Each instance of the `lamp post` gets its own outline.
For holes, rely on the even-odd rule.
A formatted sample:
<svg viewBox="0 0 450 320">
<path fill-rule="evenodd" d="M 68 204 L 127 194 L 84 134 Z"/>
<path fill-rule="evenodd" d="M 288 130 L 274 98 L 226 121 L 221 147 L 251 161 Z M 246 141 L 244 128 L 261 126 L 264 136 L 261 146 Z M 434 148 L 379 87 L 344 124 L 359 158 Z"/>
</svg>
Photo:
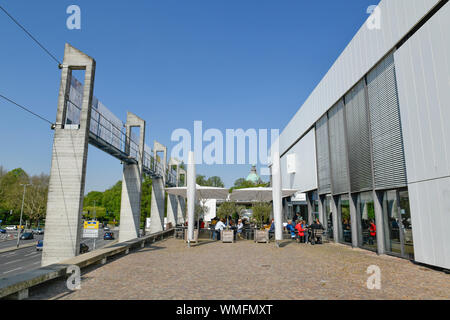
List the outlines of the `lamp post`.
<svg viewBox="0 0 450 320">
<path fill-rule="evenodd" d="M 17 244 L 17 248 L 19 247 L 20 237 L 22 226 L 22 221 L 23 211 L 25 195 L 26 191 L 26 187 L 32 184 L 20 184 L 25 187 L 24 188 L 22 203 L 21 208 L 20 221 L 18 231 Z"/>
</svg>

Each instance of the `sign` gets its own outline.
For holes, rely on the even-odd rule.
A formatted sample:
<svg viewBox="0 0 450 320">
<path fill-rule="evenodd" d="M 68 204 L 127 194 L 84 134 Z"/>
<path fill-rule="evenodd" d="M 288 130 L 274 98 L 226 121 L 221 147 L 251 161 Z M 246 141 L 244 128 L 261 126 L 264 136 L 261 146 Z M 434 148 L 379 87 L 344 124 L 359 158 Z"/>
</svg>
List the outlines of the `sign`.
<svg viewBox="0 0 450 320">
<path fill-rule="evenodd" d="M 99 221 L 85 221 L 84 223 L 83 234 L 83 238 L 98 238 Z"/>
<path fill-rule="evenodd" d="M 291 197 L 291 201 L 300 202 L 306 202 L 306 194 L 304 193 L 298 192 L 296 193 Z"/>
<path fill-rule="evenodd" d="M 296 172 L 296 154 L 294 153 L 292 154 L 288 154 L 287 157 L 287 173 L 290 174 L 295 174 Z"/>
</svg>

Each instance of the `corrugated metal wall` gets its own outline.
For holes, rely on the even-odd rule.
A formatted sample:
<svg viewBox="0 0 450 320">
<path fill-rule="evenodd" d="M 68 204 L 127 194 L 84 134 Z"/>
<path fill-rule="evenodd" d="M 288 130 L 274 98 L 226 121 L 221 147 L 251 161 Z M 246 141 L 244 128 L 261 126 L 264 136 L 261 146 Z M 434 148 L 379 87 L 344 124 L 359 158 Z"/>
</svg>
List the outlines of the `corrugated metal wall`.
<svg viewBox="0 0 450 320">
<path fill-rule="evenodd" d="M 382 0 L 379 5 L 381 12 L 381 29 L 370 29 L 364 24 L 330 69 L 280 135 L 280 150 L 282 154 L 319 119 L 323 116 L 330 107 L 351 88 L 406 35 L 440 0 Z"/>
<path fill-rule="evenodd" d="M 395 53 L 395 59 L 405 152 L 415 253 L 415 261 L 450 269 L 450 119 L 450 3 L 448 3 Z"/>
<path fill-rule="evenodd" d="M 373 153 L 375 189 L 383 189 L 403 187 L 407 185 L 405 164 L 398 98 L 393 54 L 390 54 L 375 67 L 367 76 L 368 95 L 370 115 L 370 122 Z"/>
<path fill-rule="evenodd" d="M 318 188 L 319 194 L 327 194 L 331 193 L 331 178 L 329 150 L 328 127 L 328 122 L 327 115 L 324 115 L 316 124 L 316 136 L 317 156 L 318 178 Z"/>
<path fill-rule="evenodd" d="M 366 101 L 365 81 L 363 78 L 345 97 L 345 104 L 347 128 L 347 134 L 349 150 L 349 160 L 351 191 L 356 192 L 371 190 L 373 186 L 372 181 L 370 138 L 368 115 Z"/>
<path fill-rule="evenodd" d="M 349 192 L 348 168 L 347 157 L 347 151 L 345 130 L 344 107 L 343 101 L 342 100 L 332 107 L 328 113 L 329 137 L 330 148 L 331 176 L 332 189 L 334 194 L 339 194 Z"/>
</svg>

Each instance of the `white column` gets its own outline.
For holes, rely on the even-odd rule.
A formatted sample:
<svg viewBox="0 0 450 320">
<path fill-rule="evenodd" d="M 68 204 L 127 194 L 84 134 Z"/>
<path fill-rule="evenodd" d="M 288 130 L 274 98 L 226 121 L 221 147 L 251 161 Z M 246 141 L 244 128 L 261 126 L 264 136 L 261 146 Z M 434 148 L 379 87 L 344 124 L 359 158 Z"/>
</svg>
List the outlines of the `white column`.
<svg viewBox="0 0 450 320">
<path fill-rule="evenodd" d="M 281 184 L 280 161 L 280 155 L 277 150 L 273 155 L 272 172 L 272 186 L 273 208 L 275 228 L 275 240 L 279 241 L 283 240 L 282 229 L 282 195 Z"/>
<path fill-rule="evenodd" d="M 188 155 L 187 176 L 187 204 L 188 226 L 188 243 L 190 246 L 190 241 L 194 239 L 194 215 L 196 199 L 195 200 L 196 192 L 196 178 L 195 165 L 194 154 L 191 150 Z"/>
</svg>

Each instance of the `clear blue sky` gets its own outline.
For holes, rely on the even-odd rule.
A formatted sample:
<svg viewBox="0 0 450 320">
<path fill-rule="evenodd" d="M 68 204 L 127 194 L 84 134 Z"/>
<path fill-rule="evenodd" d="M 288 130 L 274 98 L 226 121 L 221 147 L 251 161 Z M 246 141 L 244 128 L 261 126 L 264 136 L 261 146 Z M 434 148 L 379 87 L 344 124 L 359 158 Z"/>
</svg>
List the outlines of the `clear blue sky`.
<svg viewBox="0 0 450 320">
<path fill-rule="evenodd" d="M 95 94 L 107 107 L 124 121 L 128 109 L 147 120 L 147 143 L 151 146 L 155 139 L 171 148 L 174 144 L 170 140 L 171 132 L 177 128 L 193 129 L 193 120 L 202 120 L 205 129 L 210 128 L 226 129 L 273 128 L 283 129 L 368 17 L 366 10 L 368 6 L 378 4 L 378 0 L 315 1 L 297 0 L 132 0 L 128 1 L 56 0 L 31 1 L 27 0 L 7 0 L 0 3 L 50 50 L 59 60 L 63 58 L 64 45 L 67 41 L 97 60 Z M 57 64 L 0 11 L 0 92 L 51 120 L 55 121 L 60 74 Z M 53 133 L 47 124 L 14 107 L 0 99 L 0 164 L 9 169 L 20 167 L 33 174 L 50 171 Z M 86 191 L 106 189 L 121 179 L 122 169 L 119 161 L 90 146 L 89 150 Z M 221 176 L 227 186 L 232 186 L 235 180 L 248 174 L 250 166 L 235 165 L 211 166 L 201 165 L 196 169 L 199 174 Z M 82 12 L 82 30 L 67 30 L 66 25 L 66 8 L 72 4 L 80 5 Z"/>
</svg>

